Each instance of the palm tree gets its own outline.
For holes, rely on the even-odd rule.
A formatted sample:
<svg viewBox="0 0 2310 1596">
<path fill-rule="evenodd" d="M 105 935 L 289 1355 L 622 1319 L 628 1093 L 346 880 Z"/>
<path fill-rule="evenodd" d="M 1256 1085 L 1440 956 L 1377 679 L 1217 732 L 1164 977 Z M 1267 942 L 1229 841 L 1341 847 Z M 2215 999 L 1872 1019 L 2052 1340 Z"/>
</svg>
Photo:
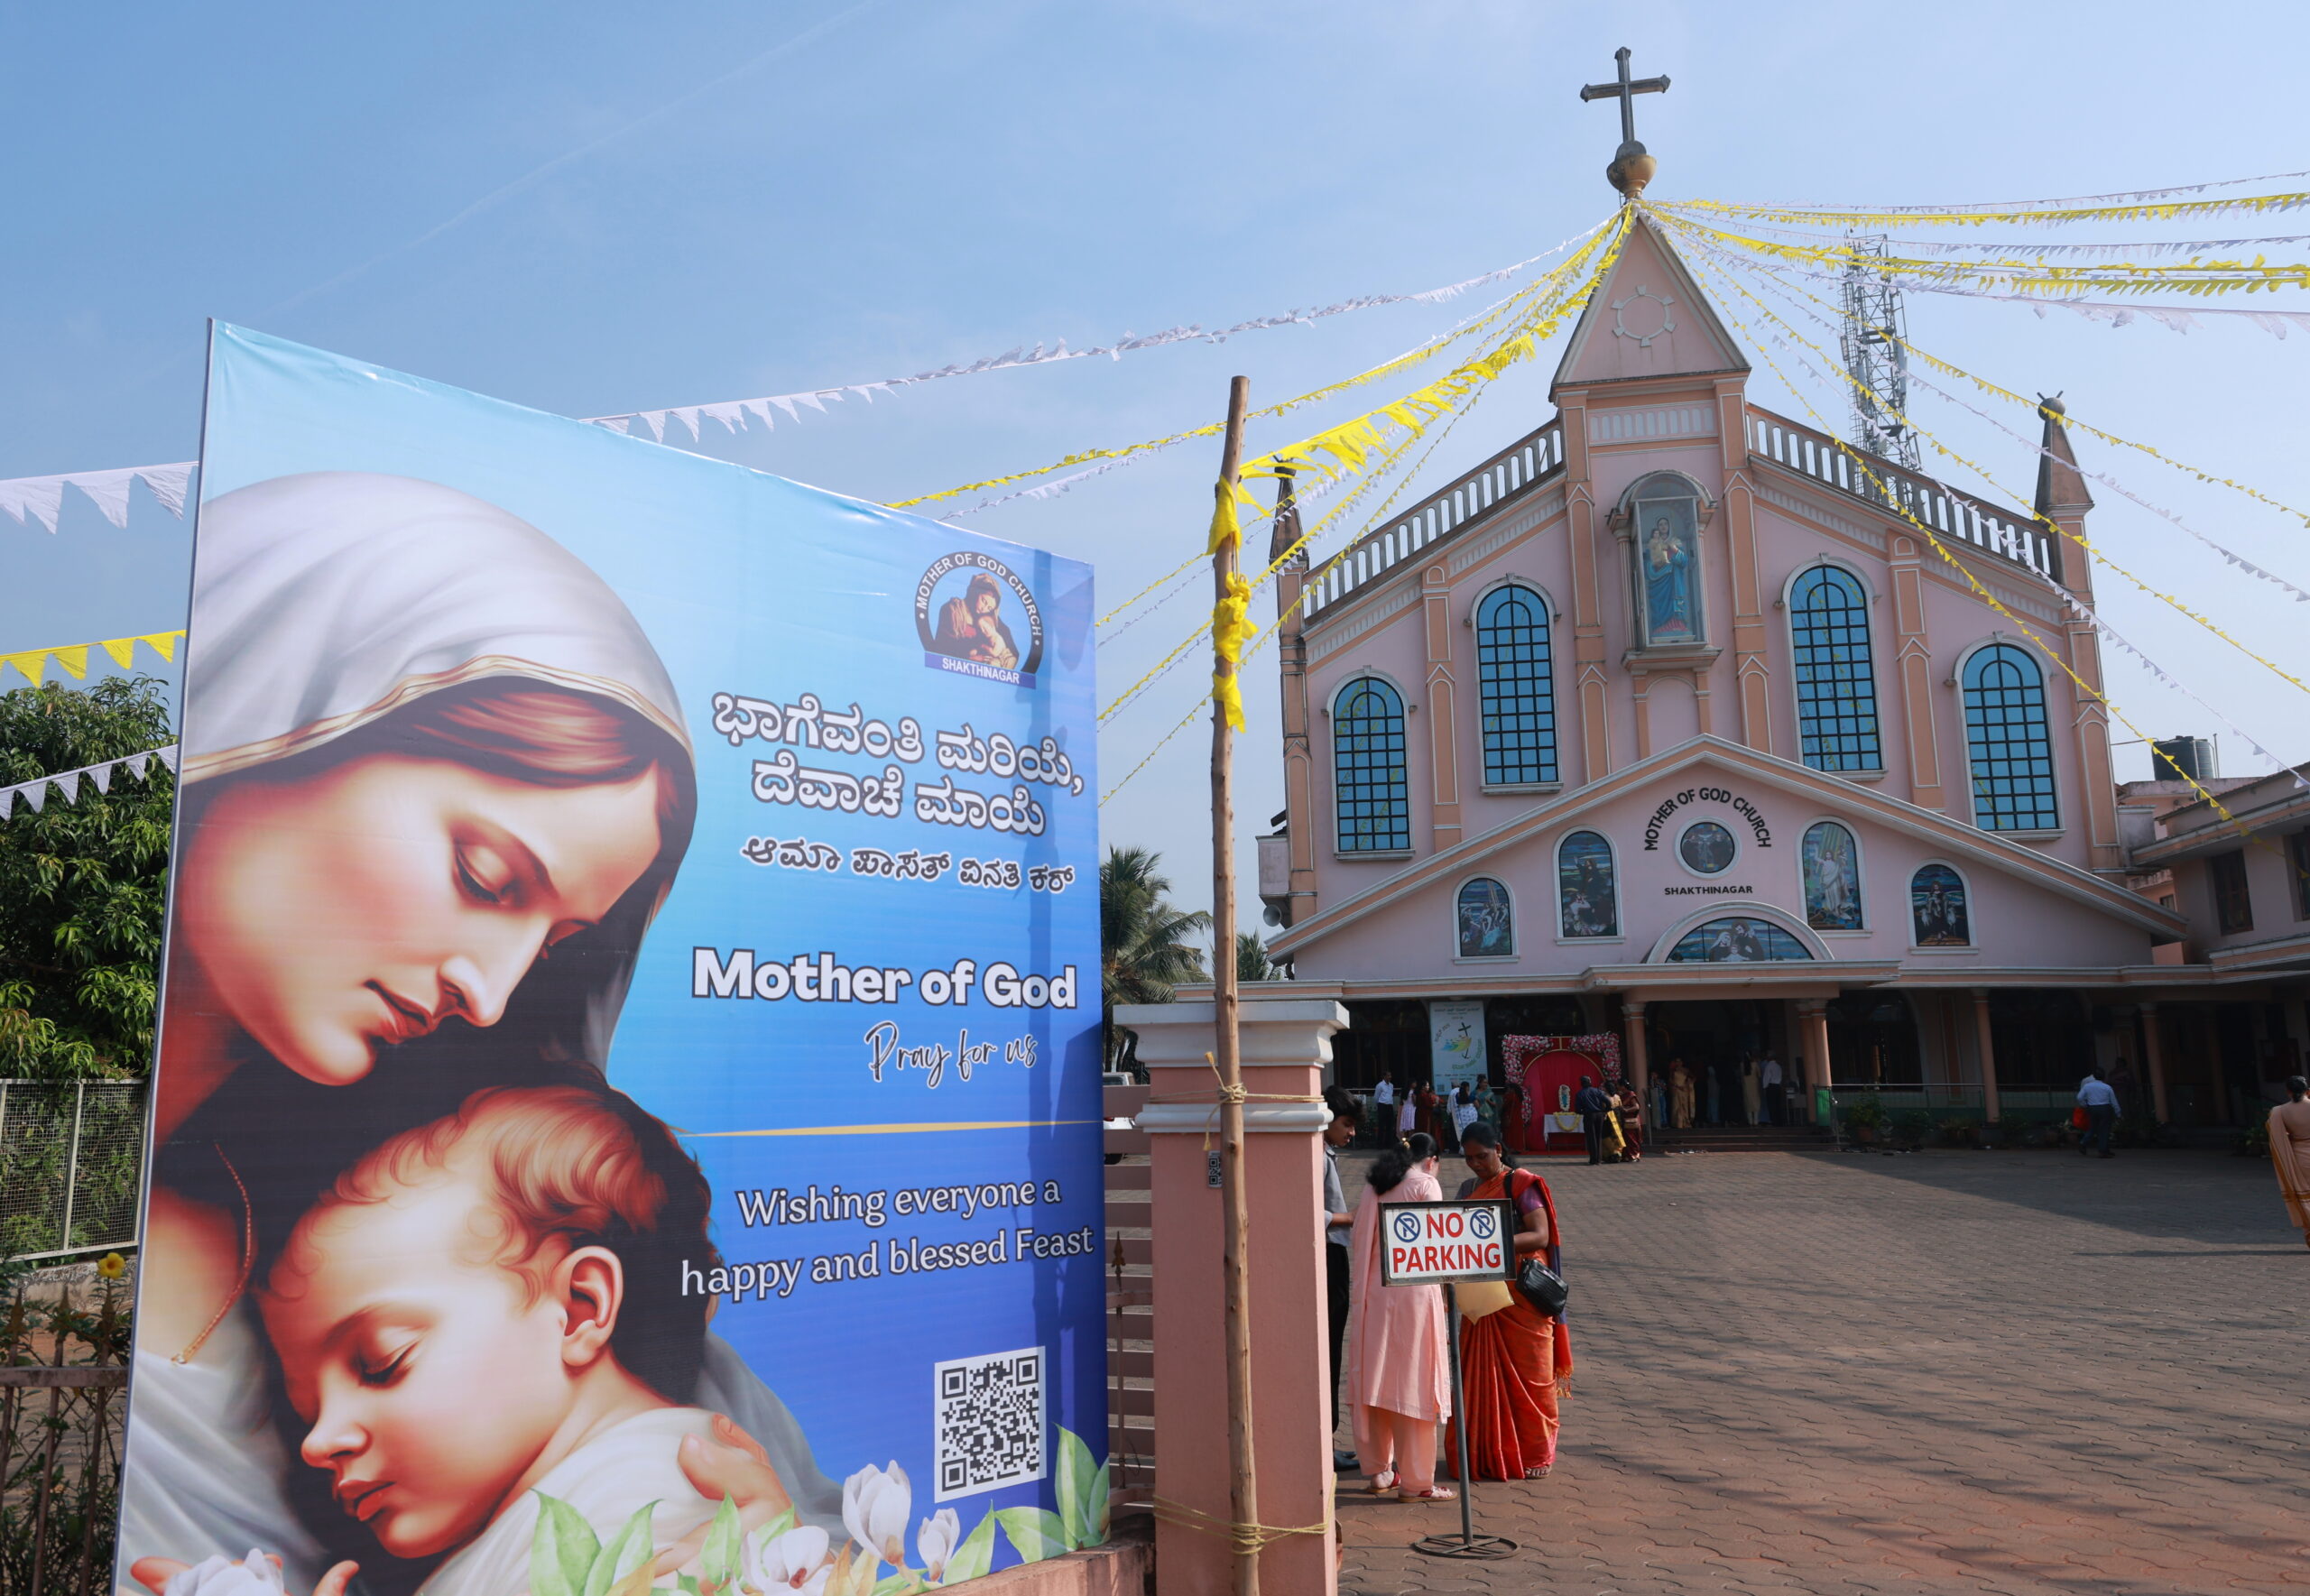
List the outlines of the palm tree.
<svg viewBox="0 0 2310 1596">
<path fill-rule="evenodd" d="M 1113 1011 L 1117 1003 L 1169 1002 L 1178 983 L 1208 979 L 1200 949 L 1184 939 L 1209 929 L 1208 913 L 1182 911 L 1167 899 L 1172 884 L 1160 872 L 1160 857 L 1150 849 L 1112 848 L 1101 869 L 1100 884 L 1103 957 L 1103 1020 L 1105 1068 L 1126 1068 L 1134 1038 L 1113 1025 Z"/>
<path fill-rule="evenodd" d="M 1236 938 L 1236 976 L 1239 983 L 1270 982 L 1290 979 L 1288 964 L 1280 964 L 1270 957 L 1267 946 L 1259 934 L 1252 931 L 1238 931 Z"/>
</svg>

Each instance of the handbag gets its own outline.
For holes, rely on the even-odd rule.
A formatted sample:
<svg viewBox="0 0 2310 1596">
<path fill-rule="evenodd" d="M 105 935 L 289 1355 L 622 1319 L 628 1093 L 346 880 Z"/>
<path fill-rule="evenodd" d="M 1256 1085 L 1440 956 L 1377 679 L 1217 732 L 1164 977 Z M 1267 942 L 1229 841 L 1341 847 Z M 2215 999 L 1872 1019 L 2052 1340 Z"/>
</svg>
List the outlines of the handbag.
<svg viewBox="0 0 2310 1596">
<path fill-rule="evenodd" d="M 1548 1259 L 1535 1256 L 1527 1259 L 1519 1266 L 1515 1284 L 1518 1291 L 1535 1310 L 1545 1318 L 1561 1318 L 1568 1300 L 1568 1290 L 1560 1274 Z M 1557 1256 L 1557 1250 L 1552 1246 L 1548 1250 L 1551 1258 Z"/>
<path fill-rule="evenodd" d="M 1560 1275 L 1541 1259 L 1535 1257 L 1525 1260 L 1519 1269 L 1516 1284 L 1519 1291 L 1537 1312 L 1548 1318 L 1561 1318 L 1568 1300 L 1568 1290 Z"/>
<path fill-rule="evenodd" d="M 2089 1113 L 2084 1106 L 2078 1106 L 2073 1110 L 2072 1122 L 2073 1128 L 2082 1130 L 2089 1126 Z"/>
</svg>

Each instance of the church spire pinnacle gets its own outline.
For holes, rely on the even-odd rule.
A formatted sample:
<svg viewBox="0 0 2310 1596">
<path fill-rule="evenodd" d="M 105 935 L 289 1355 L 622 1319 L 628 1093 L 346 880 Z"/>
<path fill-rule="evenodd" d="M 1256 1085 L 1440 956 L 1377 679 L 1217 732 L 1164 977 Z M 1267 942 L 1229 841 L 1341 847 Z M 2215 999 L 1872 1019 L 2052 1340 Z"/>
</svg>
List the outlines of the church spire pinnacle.
<svg viewBox="0 0 2310 1596">
<path fill-rule="evenodd" d="M 2056 521 L 2080 520 L 2095 503 L 2079 466 L 2064 422 L 2067 411 L 2059 394 L 2050 397 L 2041 396 L 2039 409 L 2044 427 L 2034 508 L 2037 515 Z"/>
<path fill-rule="evenodd" d="M 1618 98 L 1622 125 L 1622 141 L 1605 174 L 1612 188 L 1631 199 L 1640 195 L 1657 170 L 1657 162 L 1635 135 L 1631 97 L 1637 94 L 1666 92 L 1671 84 L 1667 75 L 1631 80 L 1630 74 L 1631 50 L 1624 46 L 1616 51 L 1617 77 L 1615 81 L 1583 86 L 1579 96 L 1584 102 L 1604 98 Z"/>
</svg>

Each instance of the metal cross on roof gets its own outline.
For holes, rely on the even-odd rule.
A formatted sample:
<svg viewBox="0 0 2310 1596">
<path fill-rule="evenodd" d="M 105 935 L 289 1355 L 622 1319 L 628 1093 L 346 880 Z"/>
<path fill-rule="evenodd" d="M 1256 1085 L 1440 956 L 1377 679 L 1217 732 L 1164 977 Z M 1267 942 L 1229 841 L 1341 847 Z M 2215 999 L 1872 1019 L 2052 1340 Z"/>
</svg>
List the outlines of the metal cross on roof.
<svg viewBox="0 0 2310 1596">
<path fill-rule="evenodd" d="M 1631 49 L 1622 47 L 1616 51 L 1617 81 L 1583 86 L 1579 96 L 1584 102 L 1616 97 L 1619 100 L 1623 140 L 1616 158 L 1622 159 L 1644 153 L 1643 146 L 1636 141 L 1633 125 L 1632 97 L 1639 94 L 1668 91 L 1671 82 L 1667 75 L 1631 80 L 1630 75 Z"/>
</svg>

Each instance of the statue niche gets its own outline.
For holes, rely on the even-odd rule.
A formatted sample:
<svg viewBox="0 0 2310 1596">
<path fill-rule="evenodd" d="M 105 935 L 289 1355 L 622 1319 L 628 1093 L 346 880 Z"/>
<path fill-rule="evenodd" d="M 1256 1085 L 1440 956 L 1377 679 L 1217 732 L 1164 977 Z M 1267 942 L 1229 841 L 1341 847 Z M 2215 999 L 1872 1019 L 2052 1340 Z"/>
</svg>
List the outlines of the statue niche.
<svg viewBox="0 0 2310 1596">
<path fill-rule="evenodd" d="M 1642 651 L 1704 649 L 1708 642 L 1703 595 L 1700 530 L 1707 517 L 1707 508 L 1696 486 L 1679 474 L 1656 474 L 1639 484 L 1624 503 L 1621 517 L 1630 546 L 1636 647 Z"/>
</svg>

